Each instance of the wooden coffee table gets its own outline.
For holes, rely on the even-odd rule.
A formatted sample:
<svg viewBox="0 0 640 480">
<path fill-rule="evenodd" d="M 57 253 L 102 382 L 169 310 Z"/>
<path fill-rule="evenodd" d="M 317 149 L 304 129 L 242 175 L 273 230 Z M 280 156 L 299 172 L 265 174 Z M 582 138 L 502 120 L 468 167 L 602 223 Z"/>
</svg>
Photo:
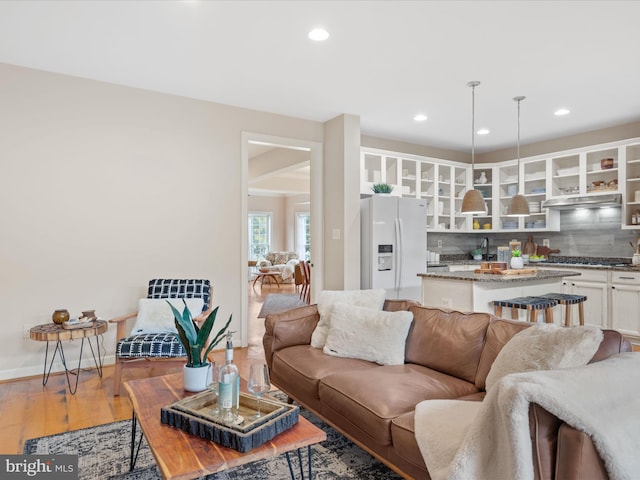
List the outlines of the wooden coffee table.
<svg viewBox="0 0 640 480">
<path fill-rule="evenodd" d="M 161 423 L 160 418 L 160 409 L 192 394 L 184 391 L 182 387 L 182 372 L 163 376 L 129 381 L 124 384 L 133 406 L 132 431 L 131 470 L 135 464 L 136 425 L 139 423 L 164 479 L 191 479 L 218 472 L 259 460 L 278 456 L 285 453 L 289 459 L 288 453 L 297 449 L 299 457 L 301 448 L 308 447 L 309 479 L 312 475 L 311 464 L 311 445 L 327 440 L 326 434 L 301 416 L 297 424 L 259 447 L 244 453 L 225 447 Z M 290 461 L 289 467 L 292 478 L 295 478 Z"/>
</svg>

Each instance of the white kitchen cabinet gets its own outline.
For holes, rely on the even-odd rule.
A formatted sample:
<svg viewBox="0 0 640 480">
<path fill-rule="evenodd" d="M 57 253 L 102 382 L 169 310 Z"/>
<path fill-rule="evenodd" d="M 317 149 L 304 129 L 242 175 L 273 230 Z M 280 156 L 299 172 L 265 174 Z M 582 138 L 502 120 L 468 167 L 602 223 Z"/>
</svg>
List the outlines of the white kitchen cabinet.
<svg viewBox="0 0 640 480">
<path fill-rule="evenodd" d="M 441 231 L 471 231 L 471 218 L 460 214 L 461 202 L 466 190 L 471 183 L 470 166 L 462 163 L 366 148 L 361 148 L 361 168 L 360 191 L 361 195 L 371 195 L 373 183 L 387 183 L 394 187 L 391 195 L 409 198 L 421 198 L 427 201 L 427 229 Z"/>
<path fill-rule="evenodd" d="M 601 270 L 576 269 L 572 268 L 570 269 L 581 273 L 581 276 L 567 277 L 563 280 L 564 293 L 584 295 L 588 298 L 584 303 L 584 309 L 585 325 L 597 326 L 601 328 L 609 328 L 608 313 L 608 300 L 609 272 Z M 573 325 L 578 325 L 578 310 L 577 306 L 572 306 L 572 310 L 571 317 Z M 564 325 L 564 306 L 562 309 L 563 323 Z"/>
<path fill-rule="evenodd" d="M 611 327 L 619 331 L 623 334 L 638 337 L 640 336 L 640 273 L 630 272 L 612 272 L 611 287 Z"/>
<path fill-rule="evenodd" d="M 626 147 L 623 153 L 625 157 L 625 161 L 621 164 L 622 170 L 621 178 L 624 178 L 625 191 L 623 201 L 622 224 L 622 228 L 640 228 L 640 221 L 636 218 L 640 217 L 640 144 L 633 144 Z"/>
</svg>

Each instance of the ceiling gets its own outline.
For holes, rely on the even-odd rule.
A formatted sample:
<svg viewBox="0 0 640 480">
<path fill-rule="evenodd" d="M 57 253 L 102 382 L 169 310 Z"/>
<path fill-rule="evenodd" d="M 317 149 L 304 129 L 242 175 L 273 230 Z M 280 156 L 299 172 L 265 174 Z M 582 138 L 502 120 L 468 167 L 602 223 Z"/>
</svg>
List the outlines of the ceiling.
<svg viewBox="0 0 640 480">
<path fill-rule="evenodd" d="M 640 95 L 636 94 L 640 73 L 638 57 L 640 2 L 636 1 L 259 1 L 4 1 L 0 2 L 0 62 L 8 63 L 323 122 L 344 113 L 359 115 L 363 134 L 464 151 L 469 149 L 471 140 L 471 91 L 466 85 L 471 80 L 482 81 L 476 92 L 476 126 L 489 128 L 491 134 L 475 137 L 478 153 L 513 146 L 516 140 L 516 95 L 525 95 L 521 117 L 521 140 L 523 144 L 640 120 Z M 321 25 L 331 33 L 328 40 L 319 44 L 306 38 L 309 30 Z M 421 124 L 414 121 L 413 116 L 422 111 L 429 119 Z M 561 106 L 572 112 L 559 118 L 552 113 Z"/>
</svg>

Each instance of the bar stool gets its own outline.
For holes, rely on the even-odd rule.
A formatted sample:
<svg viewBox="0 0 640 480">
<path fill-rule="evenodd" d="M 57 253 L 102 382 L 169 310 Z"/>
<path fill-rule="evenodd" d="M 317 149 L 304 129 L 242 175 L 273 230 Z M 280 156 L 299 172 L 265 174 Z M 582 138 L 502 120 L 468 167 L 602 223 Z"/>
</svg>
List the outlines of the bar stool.
<svg viewBox="0 0 640 480">
<path fill-rule="evenodd" d="M 511 307 L 511 319 L 518 319 L 517 309 L 528 310 L 528 321 L 533 323 L 537 322 L 538 311 L 542 310 L 544 313 L 544 319 L 546 323 L 553 323 L 553 307 L 558 306 L 558 301 L 553 299 L 535 296 L 529 296 L 525 297 L 519 297 L 511 299 L 493 301 L 496 316 L 502 317 L 502 307 Z"/>
<path fill-rule="evenodd" d="M 580 326 L 584 326 L 584 303 L 587 299 L 587 297 L 583 295 L 571 294 L 550 293 L 542 295 L 542 297 L 556 300 L 560 304 L 565 306 L 565 326 L 571 326 L 571 305 L 577 304 L 578 306 L 579 322 Z"/>
</svg>

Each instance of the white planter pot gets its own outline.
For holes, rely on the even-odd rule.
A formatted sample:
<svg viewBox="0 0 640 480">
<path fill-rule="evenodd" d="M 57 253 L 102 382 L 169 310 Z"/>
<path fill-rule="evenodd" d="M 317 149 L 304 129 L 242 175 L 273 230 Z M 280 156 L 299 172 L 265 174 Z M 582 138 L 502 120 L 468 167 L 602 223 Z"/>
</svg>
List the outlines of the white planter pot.
<svg viewBox="0 0 640 480">
<path fill-rule="evenodd" d="M 512 269 L 522 269 L 524 266 L 524 259 L 521 257 L 512 257 L 510 263 Z"/>
<path fill-rule="evenodd" d="M 199 392 L 204 391 L 209 383 L 211 383 L 211 366 L 209 365 L 201 367 L 189 367 L 185 365 L 183 368 L 183 387 L 185 391 L 194 392 Z"/>
</svg>

